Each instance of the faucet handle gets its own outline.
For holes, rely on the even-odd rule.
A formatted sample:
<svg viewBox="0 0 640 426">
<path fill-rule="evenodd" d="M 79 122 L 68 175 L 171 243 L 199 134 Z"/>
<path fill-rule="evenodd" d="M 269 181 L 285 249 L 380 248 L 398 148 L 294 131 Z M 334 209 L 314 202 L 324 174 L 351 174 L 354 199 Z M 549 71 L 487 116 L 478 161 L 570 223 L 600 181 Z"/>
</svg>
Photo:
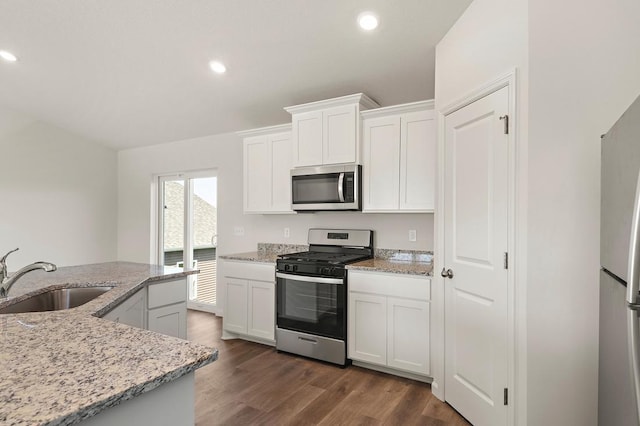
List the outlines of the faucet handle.
<svg viewBox="0 0 640 426">
<path fill-rule="evenodd" d="M 17 249 L 12 250 L 7 253 L 1 258 L 0 259 L 0 270 L 2 270 L 6 265 L 6 260 L 9 255 L 14 252 L 19 250 L 19 248 L 15 248 Z"/>
</svg>

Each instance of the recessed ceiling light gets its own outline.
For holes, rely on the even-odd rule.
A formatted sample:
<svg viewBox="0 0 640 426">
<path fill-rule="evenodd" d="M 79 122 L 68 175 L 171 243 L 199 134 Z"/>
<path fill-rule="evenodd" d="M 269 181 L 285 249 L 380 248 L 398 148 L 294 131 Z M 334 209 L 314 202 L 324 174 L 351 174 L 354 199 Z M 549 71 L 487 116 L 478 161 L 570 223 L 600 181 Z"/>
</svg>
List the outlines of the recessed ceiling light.
<svg viewBox="0 0 640 426">
<path fill-rule="evenodd" d="M 15 62 L 17 61 L 17 57 L 8 51 L 0 50 L 0 57 L 1 57 L 5 60 L 11 62 Z"/>
<path fill-rule="evenodd" d="M 222 74 L 226 72 L 226 66 L 222 63 L 218 61 L 210 61 L 209 65 L 212 71 L 219 74 Z"/>
<path fill-rule="evenodd" d="M 359 15 L 357 20 L 359 25 L 363 30 L 370 31 L 374 29 L 378 26 L 378 19 L 376 15 L 371 12 L 364 12 Z"/>
</svg>

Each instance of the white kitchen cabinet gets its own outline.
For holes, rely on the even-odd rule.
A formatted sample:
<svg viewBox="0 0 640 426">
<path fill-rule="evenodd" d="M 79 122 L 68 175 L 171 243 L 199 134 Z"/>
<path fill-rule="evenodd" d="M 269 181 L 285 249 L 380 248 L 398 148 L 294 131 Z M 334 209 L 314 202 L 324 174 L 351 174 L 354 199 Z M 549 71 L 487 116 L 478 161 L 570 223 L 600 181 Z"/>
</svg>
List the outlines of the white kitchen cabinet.
<svg viewBox="0 0 640 426">
<path fill-rule="evenodd" d="M 269 340 L 274 340 L 275 320 L 275 287 L 274 282 L 248 281 L 248 295 L 247 302 L 248 306 L 247 313 L 247 334 L 252 336 Z"/>
<path fill-rule="evenodd" d="M 146 288 L 143 288 L 124 301 L 106 314 L 103 318 L 142 329 L 146 329 Z"/>
<path fill-rule="evenodd" d="M 226 296 L 223 321 L 224 329 L 233 333 L 246 334 L 248 320 L 247 311 L 248 305 L 247 280 L 224 277 L 224 281 L 226 288 Z"/>
<path fill-rule="evenodd" d="M 186 303 L 187 299 L 187 287 L 185 279 L 179 279 L 149 284 L 147 300 L 148 302 L 148 329 L 157 332 L 179 338 L 186 339 L 187 335 L 186 317 L 187 309 Z"/>
<path fill-rule="evenodd" d="M 241 132 L 237 133 L 243 137 L 243 204 L 245 213 L 269 214 L 274 213 L 294 213 L 291 209 L 291 190 L 290 175 L 292 150 L 291 145 L 291 125 L 281 125 Z"/>
<path fill-rule="evenodd" d="M 387 366 L 426 375 L 429 374 L 429 323 L 430 307 L 429 302 L 423 301 L 388 297 L 387 302 Z"/>
<path fill-rule="evenodd" d="M 102 317 L 109 320 L 141 328 L 184 339 L 187 339 L 187 324 L 186 320 L 187 312 L 187 283 L 186 278 L 152 282 L 118 305 Z"/>
<path fill-rule="evenodd" d="M 223 323 L 223 339 L 234 338 L 242 338 L 272 345 L 275 345 L 275 265 L 253 262 L 246 262 L 225 260 L 223 269 L 225 290 L 225 301 Z"/>
<path fill-rule="evenodd" d="M 436 125 L 432 101 L 424 101 L 362 112 L 363 122 L 363 212 L 387 212 L 391 213 L 404 212 L 433 212 L 435 199 L 436 131 Z"/>
<path fill-rule="evenodd" d="M 174 304 L 154 309 L 150 309 L 148 315 L 148 330 L 171 336 L 186 339 L 187 321 L 186 316 L 187 312 L 186 301 L 178 304 Z"/>
<path fill-rule="evenodd" d="M 379 106 L 364 94 L 356 94 L 327 100 L 284 108 L 292 115 L 292 167 L 314 166 L 347 163 L 359 163 L 360 147 L 360 111 Z"/>
<path fill-rule="evenodd" d="M 348 298 L 349 302 L 348 321 L 348 356 L 354 361 L 374 365 L 427 377 L 430 373 L 430 278 L 422 276 L 395 274 L 350 270 L 348 274 L 349 288 Z"/>
<path fill-rule="evenodd" d="M 349 358 L 356 359 L 380 365 L 386 365 L 387 359 L 387 304 L 385 296 L 374 295 L 354 292 L 349 292 L 349 299 L 348 309 L 349 321 Z"/>
</svg>

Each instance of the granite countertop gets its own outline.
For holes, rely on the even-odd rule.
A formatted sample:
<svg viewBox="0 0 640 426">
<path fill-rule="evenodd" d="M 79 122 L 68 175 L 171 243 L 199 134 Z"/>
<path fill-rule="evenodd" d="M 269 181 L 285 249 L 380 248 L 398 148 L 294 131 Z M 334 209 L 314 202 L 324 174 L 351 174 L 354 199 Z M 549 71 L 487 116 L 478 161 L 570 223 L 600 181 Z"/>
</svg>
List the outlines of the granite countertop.
<svg viewBox="0 0 640 426">
<path fill-rule="evenodd" d="M 308 245 L 285 244 L 269 243 L 258 243 L 257 247 L 257 251 L 241 253 L 220 255 L 219 258 L 226 260 L 233 260 L 255 262 L 269 263 L 275 265 L 278 257 L 278 255 L 303 251 L 308 251 Z"/>
<path fill-rule="evenodd" d="M 108 408 L 172 381 L 216 360 L 218 355 L 217 350 L 176 338 L 99 318 L 148 283 L 160 280 L 183 277 L 196 271 L 125 262 L 114 262 L 61 268 L 54 272 L 34 271 L 25 275 L 14 285 L 7 300 L 0 303 L 1 307 L 51 288 L 109 285 L 115 288 L 77 308 L 59 311 L 0 315 L 0 424 L 19 425 L 64 425 L 73 424 L 97 414 Z"/>
<path fill-rule="evenodd" d="M 347 265 L 347 270 L 359 270 L 381 272 L 416 275 L 432 276 L 433 266 L 433 253 L 429 252 L 390 250 L 383 249 L 376 250 L 374 258 Z"/>
<path fill-rule="evenodd" d="M 229 260 L 233 260 L 253 262 L 269 263 L 275 265 L 278 256 L 276 253 L 253 251 L 255 252 L 235 253 L 236 254 L 220 255 L 219 257 L 220 259 Z"/>
<path fill-rule="evenodd" d="M 347 269 L 354 270 L 362 270 L 393 273 L 416 275 L 432 276 L 433 264 L 433 253 L 428 251 L 401 250 L 391 249 L 375 249 L 373 259 L 363 261 L 347 265 Z M 258 243 L 258 251 L 242 253 L 222 255 L 218 257 L 225 260 L 234 260 L 252 262 L 259 262 L 275 264 L 279 254 L 308 250 L 308 246 L 279 244 Z"/>
</svg>

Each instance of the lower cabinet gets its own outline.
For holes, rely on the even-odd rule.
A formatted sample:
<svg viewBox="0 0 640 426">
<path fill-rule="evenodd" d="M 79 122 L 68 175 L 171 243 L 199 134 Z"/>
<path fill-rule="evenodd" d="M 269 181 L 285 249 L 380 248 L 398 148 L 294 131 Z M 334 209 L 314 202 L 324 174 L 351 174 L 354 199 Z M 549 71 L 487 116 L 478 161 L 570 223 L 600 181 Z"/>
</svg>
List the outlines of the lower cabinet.
<svg viewBox="0 0 640 426">
<path fill-rule="evenodd" d="M 111 311 L 102 317 L 103 318 L 116 322 L 143 329 L 147 329 L 146 322 L 146 288 L 143 288 L 124 301 Z"/>
<path fill-rule="evenodd" d="M 168 335 L 185 339 L 187 338 L 187 322 L 186 318 L 187 310 L 187 287 L 186 280 L 176 280 L 150 284 L 148 287 L 148 329 L 157 332 Z"/>
<path fill-rule="evenodd" d="M 224 269 L 225 303 L 223 320 L 224 338 L 231 338 L 238 337 L 270 344 L 275 344 L 275 266 L 271 265 L 252 262 L 225 261 Z"/>
<path fill-rule="evenodd" d="M 153 282 L 122 302 L 112 310 L 102 317 L 106 319 L 136 327 L 146 329 L 171 336 L 186 339 L 187 335 L 187 323 L 186 319 L 187 311 L 187 286 L 186 279 Z"/>
<path fill-rule="evenodd" d="M 187 339 L 186 331 L 187 327 L 186 314 L 186 302 L 183 303 L 171 305 L 154 309 L 150 309 L 148 315 L 148 329 L 159 333 L 184 339 Z"/>
<path fill-rule="evenodd" d="M 348 301 L 348 356 L 353 360 L 426 376 L 430 375 L 430 279 L 426 277 L 372 272 L 348 271 L 349 286 Z"/>
</svg>

